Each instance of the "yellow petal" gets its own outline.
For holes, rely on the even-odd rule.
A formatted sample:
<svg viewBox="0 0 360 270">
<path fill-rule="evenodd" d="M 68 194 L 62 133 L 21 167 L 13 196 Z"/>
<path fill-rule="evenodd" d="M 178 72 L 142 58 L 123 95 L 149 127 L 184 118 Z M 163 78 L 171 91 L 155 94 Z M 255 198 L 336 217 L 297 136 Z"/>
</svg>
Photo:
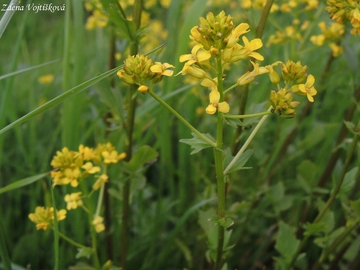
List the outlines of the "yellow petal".
<svg viewBox="0 0 360 270">
<path fill-rule="evenodd" d="M 306 84 L 307 87 L 310 87 L 314 85 L 315 81 L 315 80 L 314 76 L 310 74 L 307 79 Z"/>
<path fill-rule="evenodd" d="M 228 113 L 230 109 L 229 105 L 228 103 L 224 101 L 225 102 L 222 102 L 218 104 L 218 108 L 219 112 L 226 113 Z"/>
<path fill-rule="evenodd" d="M 209 95 L 210 103 L 213 104 L 217 104 L 219 102 L 220 98 L 220 93 L 217 91 L 211 91 Z"/>
<path fill-rule="evenodd" d="M 215 107 L 211 104 L 209 104 L 206 109 L 206 113 L 210 114 L 214 114 L 216 111 L 217 110 L 216 107 Z"/>
</svg>

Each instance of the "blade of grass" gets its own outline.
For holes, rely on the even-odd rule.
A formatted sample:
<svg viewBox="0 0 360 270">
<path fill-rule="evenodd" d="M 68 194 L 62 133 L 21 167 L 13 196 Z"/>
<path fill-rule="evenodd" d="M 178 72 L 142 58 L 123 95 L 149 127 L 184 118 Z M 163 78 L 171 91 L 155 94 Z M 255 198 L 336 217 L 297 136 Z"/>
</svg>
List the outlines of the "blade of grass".
<svg viewBox="0 0 360 270">
<path fill-rule="evenodd" d="M 12 17 L 15 12 L 15 10 L 9 9 L 7 9 L 4 14 L 0 22 L 0 38 L 1 38 L 6 28 Z M 19 0 L 11 0 L 9 6 L 17 6 L 17 4 L 21 1 Z"/>
<path fill-rule="evenodd" d="M 47 173 L 49 172 L 33 176 L 20 180 L 17 181 L 4 187 L 0 189 L 0 194 L 2 194 L 6 192 L 14 190 L 33 183 L 41 179 L 50 173 Z"/>
<path fill-rule="evenodd" d="M 13 72 L 0 76 L 0 80 L 6 79 L 7 78 L 13 76 L 29 71 L 34 70 L 41 67 L 48 65 L 49 65 L 58 61 L 60 61 L 60 59 L 55 59 L 57 60 L 54 60 L 41 64 L 27 68 L 23 69 Z"/>
<path fill-rule="evenodd" d="M 105 72 L 71 89 L 58 96 L 42 105 L 20 118 L 11 123 L 0 130 L 0 135 L 13 128 L 25 122 L 35 116 L 62 102 L 68 98 L 73 96 L 85 90 L 96 83 L 111 75 L 115 73 L 123 67 L 123 65 L 110 70 Z"/>
</svg>

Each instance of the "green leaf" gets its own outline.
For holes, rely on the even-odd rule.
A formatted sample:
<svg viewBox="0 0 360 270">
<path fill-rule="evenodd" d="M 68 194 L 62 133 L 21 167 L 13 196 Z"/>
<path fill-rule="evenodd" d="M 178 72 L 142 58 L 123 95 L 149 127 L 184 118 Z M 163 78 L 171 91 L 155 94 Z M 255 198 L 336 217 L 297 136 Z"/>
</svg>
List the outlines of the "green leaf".
<svg viewBox="0 0 360 270">
<path fill-rule="evenodd" d="M 225 123 L 235 128 L 237 128 L 239 126 L 247 126 L 238 118 L 228 118 L 224 117 Z"/>
<path fill-rule="evenodd" d="M 19 180 L 4 187 L 0 189 L 0 194 L 16 189 L 20 188 L 27 185 L 31 184 L 48 175 L 50 173 L 45 173 L 41 174 L 30 177 L 20 180 Z"/>
<path fill-rule="evenodd" d="M 305 230 L 304 235 L 306 236 L 315 235 L 319 235 L 324 232 L 326 231 L 326 227 L 324 223 L 322 222 L 317 222 L 319 223 L 311 224 L 313 223 L 308 223 L 304 226 L 305 228 Z"/>
<path fill-rule="evenodd" d="M 334 212 L 328 209 L 323 216 L 319 221 L 325 224 L 325 232 L 329 233 L 334 229 L 335 225 L 335 217 Z M 325 204 L 324 202 L 319 199 L 317 202 L 317 205 L 319 212 L 324 208 Z"/>
<path fill-rule="evenodd" d="M 308 160 L 305 160 L 301 162 L 301 163 L 297 168 L 297 177 L 298 181 L 303 189 L 309 194 L 311 193 L 316 184 L 317 177 L 318 167 L 317 165 Z"/>
<path fill-rule="evenodd" d="M 251 169 L 251 167 L 244 167 L 244 166 L 249 159 L 253 152 L 253 150 L 251 149 L 249 149 L 245 151 L 235 163 L 228 172 L 229 173 L 239 170 Z M 234 157 L 232 156 L 230 148 L 227 148 L 225 151 L 224 166 L 225 169 L 230 163 L 233 159 Z"/>
<path fill-rule="evenodd" d="M 154 162 L 158 156 L 158 154 L 154 149 L 149 146 L 146 145 L 141 147 L 135 151 L 130 161 L 128 162 L 123 162 L 123 166 L 127 169 L 129 173 L 134 173 L 134 174 L 144 167 L 144 165 L 150 165 L 150 163 Z"/>
<path fill-rule="evenodd" d="M 190 145 L 193 150 L 190 154 L 192 155 L 193 154 L 197 153 L 202 150 L 206 148 L 213 147 L 208 143 L 206 142 L 197 135 L 193 132 L 191 133 L 193 137 L 192 139 L 181 139 L 180 142 L 183 143 Z M 211 140 L 215 140 L 208 134 L 202 134 L 206 137 Z"/>
<path fill-rule="evenodd" d="M 279 230 L 278 235 L 276 239 L 276 242 L 275 249 L 289 262 L 295 254 L 296 253 L 299 246 L 300 241 L 296 238 L 291 227 L 285 223 L 281 221 L 279 224 Z"/>
<path fill-rule="evenodd" d="M 360 218 L 360 199 L 359 199 L 355 201 L 350 201 L 350 205 L 352 209 L 356 215 L 359 220 Z"/>
<path fill-rule="evenodd" d="M 348 121 L 344 121 L 344 123 L 348 130 L 355 135 L 360 135 L 360 127 L 355 126 L 355 124 L 352 124 L 354 123 Z"/>
<path fill-rule="evenodd" d="M 358 167 L 355 167 L 346 173 L 342 184 L 338 195 L 339 196 L 348 194 L 349 191 L 354 187 L 356 180 L 356 176 L 358 171 Z"/>
<path fill-rule="evenodd" d="M 88 248 L 84 249 L 86 248 L 78 248 L 78 253 L 76 255 L 77 260 L 78 258 L 85 257 L 89 259 L 93 252 L 92 253 L 92 249 Z"/>
</svg>

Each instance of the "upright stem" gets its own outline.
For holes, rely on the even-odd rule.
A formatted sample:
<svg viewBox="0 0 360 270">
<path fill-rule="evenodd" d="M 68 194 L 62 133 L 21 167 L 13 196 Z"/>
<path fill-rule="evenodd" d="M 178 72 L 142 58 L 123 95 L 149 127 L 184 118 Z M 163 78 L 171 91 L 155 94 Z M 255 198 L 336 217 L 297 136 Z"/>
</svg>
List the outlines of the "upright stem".
<svg viewBox="0 0 360 270">
<path fill-rule="evenodd" d="M 98 270 L 101 268 L 99 259 L 97 251 L 97 234 L 93 225 L 92 224 L 94 216 L 94 213 L 92 203 L 89 197 L 89 196 L 86 185 L 83 181 L 80 184 L 83 193 L 85 198 L 86 198 L 88 213 L 88 218 L 90 226 L 91 241 L 92 243 L 91 248 L 93 252 L 93 258 L 94 268 Z"/>
<path fill-rule="evenodd" d="M 122 198 L 123 196 L 122 215 L 121 250 L 120 259 L 121 257 L 120 265 L 123 270 L 127 269 L 126 268 L 126 261 L 128 252 L 129 242 L 130 205 L 129 201 L 130 195 L 131 180 L 130 178 L 124 183 Z M 126 157 L 125 161 L 130 161 L 132 156 L 133 136 L 135 117 L 136 105 L 136 101 L 135 94 L 137 90 L 137 85 L 131 85 L 129 90 L 128 97 L 128 109 L 126 126 L 127 140 L 125 147 Z M 133 18 L 136 26 L 136 30 L 140 28 L 141 20 L 141 16 L 143 5 L 143 0 L 136 0 L 134 4 L 133 14 Z M 136 55 L 138 52 L 138 41 L 135 36 L 131 43 L 130 52 L 131 55 Z"/>
<path fill-rule="evenodd" d="M 216 144 L 216 148 L 213 149 L 214 155 L 215 165 L 217 182 L 218 198 L 218 220 L 225 220 L 225 208 L 226 202 L 225 189 L 225 185 L 223 169 L 223 157 L 222 153 L 223 139 L 223 128 L 224 118 L 223 113 L 219 112 L 218 113 L 217 129 Z M 215 265 L 215 270 L 221 270 L 223 250 L 225 229 L 223 226 L 218 225 L 218 232 L 217 251 Z M 217 68 L 218 90 L 220 94 L 220 103 L 224 100 L 222 74 L 223 73 L 222 66 L 221 54 L 216 60 Z"/>
</svg>

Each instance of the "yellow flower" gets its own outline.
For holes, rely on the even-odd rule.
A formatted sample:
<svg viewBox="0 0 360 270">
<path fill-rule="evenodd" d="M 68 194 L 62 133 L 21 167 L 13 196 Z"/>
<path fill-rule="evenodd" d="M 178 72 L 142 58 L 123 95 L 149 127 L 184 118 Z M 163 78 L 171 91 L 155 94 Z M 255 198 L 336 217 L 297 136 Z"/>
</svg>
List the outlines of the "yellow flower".
<svg viewBox="0 0 360 270">
<path fill-rule="evenodd" d="M 325 40 L 325 36 L 323 35 L 318 35 L 316 36 L 312 36 L 310 39 L 310 41 L 314 44 L 318 46 L 322 46 L 323 45 Z"/>
<path fill-rule="evenodd" d="M 83 201 L 82 201 L 80 196 L 81 194 L 81 192 L 76 192 L 78 193 L 73 193 L 65 195 L 65 199 L 64 197 L 65 202 L 67 202 L 67 210 L 75 209 L 79 206 L 81 206 L 83 205 Z"/>
<path fill-rule="evenodd" d="M 81 144 L 79 147 L 79 156 L 84 160 L 93 160 L 95 158 L 95 154 L 93 149 L 88 147 Z"/>
<path fill-rule="evenodd" d="M 126 157 L 126 153 L 123 153 L 119 155 L 117 151 L 115 150 L 110 151 L 112 152 L 107 151 L 103 151 L 102 153 L 103 159 L 104 157 L 104 162 L 105 164 L 116 163 L 120 160 L 125 158 Z"/>
<path fill-rule="evenodd" d="M 332 55 L 335 57 L 339 56 L 340 53 L 343 53 L 343 47 L 338 45 L 335 43 L 330 43 L 329 46 L 330 47 L 332 51 Z"/>
<path fill-rule="evenodd" d="M 108 176 L 106 174 L 102 174 L 97 180 L 94 184 L 93 187 L 94 190 L 98 190 L 101 186 L 103 183 L 108 182 Z"/>
<path fill-rule="evenodd" d="M 200 66 L 201 67 L 206 67 L 206 68 L 210 67 L 209 60 L 212 54 L 208 51 L 204 50 L 202 45 L 198 44 L 192 48 L 191 53 L 192 54 L 189 54 L 181 55 L 179 59 L 180 62 L 186 62 L 181 72 L 183 74 L 189 74 L 186 72 L 188 68 L 194 64 L 196 64 Z"/>
<path fill-rule="evenodd" d="M 153 83 L 155 83 L 160 82 L 163 76 L 172 76 L 173 74 L 173 70 L 170 70 L 170 68 L 176 68 L 172 65 L 167 63 L 155 62 L 155 64 L 150 67 L 150 69 L 155 75 L 156 76 L 152 79 Z"/>
<path fill-rule="evenodd" d="M 253 51 L 261 48 L 263 45 L 261 39 L 257 38 L 254 39 L 249 42 L 249 41 L 245 36 L 241 38 L 243 41 L 245 46 L 244 46 L 247 52 L 247 56 L 250 57 L 252 57 L 256 59 L 261 61 L 264 60 L 264 57 L 258 53 Z"/>
<path fill-rule="evenodd" d="M 81 173 L 80 169 L 77 167 L 73 169 L 71 168 L 66 168 L 63 173 L 65 177 L 62 179 L 64 184 L 68 184 L 70 183 L 72 187 L 77 187 L 78 185 L 78 178 L 80 177 Z"/>
<path fill-rule="evenodd" d="M 249 25 L 246 23 L 242 23 L 239 25 L 233 30 L 228 38 L 228 42 L 226 47 L 229 48 L 233 47 L 238 41 L 240 36 L 250 31 L 248 28 L 249 28 Z"/>
<path fill-rule="evenodd" d="M 98 10 L 94 10 L 92 15 L 88 17 L 88 19 L 85 28 L 88 30 L 92 30 L 96 28 L 101 28 L 105 27 L 108 23 L 109 18 Z"/>
<path fill-rule="evenodd" d="M 43 207 L 39 206 L 35 208 L 35 213 L 30 213 L 28 216 L 31 221 L 37 224 L 36 225 L 37 230 L 41 229 L 46 230 L 51 226 L 54 219 L 54 208 L 52 207 Z M 63 210 L 57 211 L 57 219 L 58 221 L 62 220 L 66 218 L 66 213 L 67 213 L 65 209 L 61 209 Z"/>
<path fill-rule="evenodd" d="M 292 91 L 297 94 L 304 95 L 306 95 L 308 99 L 310 102 L 314 102 L 314 100 L 313 95 L 314 97 L 317 93 L 317 91 L 314 87 L 315 80 L 314 76 L 310 74 L 307 78 L 307 82 L 306 80 L 305 84 L 300 84 L 292 87 Z"/>
<path fill-rule="evenodd" d="M 224 113 L 228 113 L 230 109 L 229 105 L 228 103 L 224 101 L 219 103 L 220 99 L 220 93 L 216 90 L 212 90 L 209 95 L 210 103 L 206 109 L 206 113 L 210 114 L 214 114 L 217 110 L 220 112 Z"/>
<path fill-rule="evenodd" d="M 54 75 L 50 74 L 46 75 L 44 75 L 40 77 L 39 77 L 38 81 L 40 82 L 38 83 L 44 84 L 48 84 L 52 83 L 54 79 Z"/>
<path fill-rule="evenodd" d="M 92 223 L 95 228 L 96 232 L 99 233 L 105 230 L 105 225 L 103 223 L 103 218 L 101 216 L 97 216 L 93 221 Z"/>
<path fill-rule="evenodd" d="M 154 73 L 166 76 L 171 76 L 173 75 L 173 71 L 168 69 L 171 68 L 176 68 L 172 65 L 167 63 L 155 62 L 155 65 L 151 66 L 150 69 Z"/>
<path fill-rule="evenodd" d="M 250 73 L 249 71 L 242 75 L 237 81 L 238 84 L 240 85 L 244 85 L 253 81 L 256 76 L 270 72 L 269 71 L 267 68 L 263 67 L 259 67 L 259 64 L 251 61 L 252 64 L 254 68 Z"/>
<path fill-rule="evenodd" d="M 86 162 L 83 166 L 80 167 L 84 169 L 85 169 L 86 172 L 90 174 L 93 174 L 97 172 L 100 172 L 100 167 L 98 166 L 92 166 L 94 165 L 90 162 Z"/>
</svg>

